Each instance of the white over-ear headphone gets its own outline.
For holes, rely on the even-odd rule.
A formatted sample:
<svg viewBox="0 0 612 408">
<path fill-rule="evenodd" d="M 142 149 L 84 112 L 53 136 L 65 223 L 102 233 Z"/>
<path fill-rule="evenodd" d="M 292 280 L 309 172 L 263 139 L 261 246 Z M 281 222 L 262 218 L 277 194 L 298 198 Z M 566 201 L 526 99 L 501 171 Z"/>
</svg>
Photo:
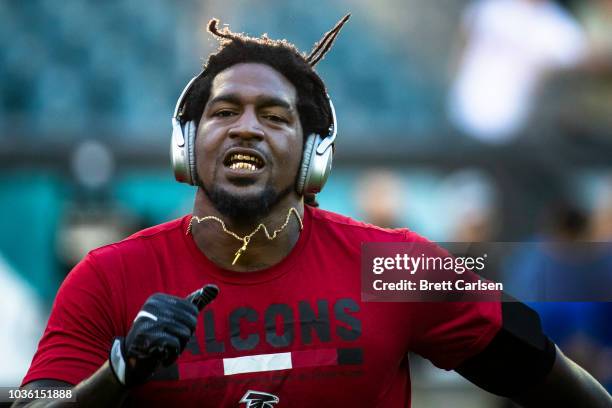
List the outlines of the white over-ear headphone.
<svg viewBox="0 0 612 408">
<path fill-rule="evenodd" d="M 331 100 L 327 94 L 332 120 L 327 135 L 309 134 L 304 145 L 300 169 L 296 183 L 296 191 L 301 195 L 320 192 L 325 184 L 331 171 L 332 165 L 334 145 L 337 133 L 337 126 L 335 110 Z M 196 80 L 202 76 L 204 71 L 190 80 L 180 95 L 176 105 L 172 119 L 171 161 L 176 181 L 194 185 L 197 179 L 197 173 L 195 155 L 195 140 L 197 132 L 197 124 L 193 121 L 186 121 L 181 119 L 185 102 L 189 92 Z"/>
</svg>

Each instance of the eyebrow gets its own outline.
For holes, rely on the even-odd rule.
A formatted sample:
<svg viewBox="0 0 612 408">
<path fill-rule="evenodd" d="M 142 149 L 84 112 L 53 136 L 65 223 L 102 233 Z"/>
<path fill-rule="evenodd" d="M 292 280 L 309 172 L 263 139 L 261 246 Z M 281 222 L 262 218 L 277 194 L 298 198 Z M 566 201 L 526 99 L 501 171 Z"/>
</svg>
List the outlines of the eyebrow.
<svg viewBox="0 0 612 408">
<path fill-rule="evenodd" d="M 272 96 L 262 96 L 256 98 L 256 104 L 259 108 L 268 107 L 280 107 L 292 111 L 294 110 L 289 102 L 284 99 L 278 97 Z M 239 105 L 242 103 L 240 97 L 236 94 L 223 94 L 213 98 L 209 101 L 209 105 L 221 102 L 226 102 L 232 104 Z"/>
</svg>

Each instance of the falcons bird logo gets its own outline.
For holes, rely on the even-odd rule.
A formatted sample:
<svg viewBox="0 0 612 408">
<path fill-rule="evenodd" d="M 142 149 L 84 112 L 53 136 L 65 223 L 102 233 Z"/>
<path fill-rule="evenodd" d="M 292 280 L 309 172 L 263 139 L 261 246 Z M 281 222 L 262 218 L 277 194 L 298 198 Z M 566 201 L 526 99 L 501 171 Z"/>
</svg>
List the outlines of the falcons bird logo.
<svg viewBox="0 0 612 408">
<path fill-rule="evenodd" d="M 273 405 L 279 403 L 279 398 L 272 394 L 257 391 L 249 390 L 245 394 L 240 401 L 240 403 L 246 403 L 246 408 L 274 408 Z"/>
</svg>

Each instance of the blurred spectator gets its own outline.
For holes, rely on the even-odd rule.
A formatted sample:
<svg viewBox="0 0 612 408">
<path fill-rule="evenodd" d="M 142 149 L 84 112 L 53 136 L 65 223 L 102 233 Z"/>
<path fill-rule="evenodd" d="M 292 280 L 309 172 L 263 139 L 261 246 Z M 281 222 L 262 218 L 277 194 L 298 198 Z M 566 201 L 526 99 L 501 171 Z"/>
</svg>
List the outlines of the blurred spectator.
<svg viewBox="0 0 612 408">
<path fill-rule="evenodd" d="M 0 308 L 2 312 L 0 318 L 0 386 L 15 387 L 19 385 L 29 366 L 37 344 L 37 340 L 42 334 L 45 323 L 39 299 L 33 289 L 29 287 L 9 265 L 0 253 L 0 287 L 2 291 L 0 298 Z"/>
<path fill-rule="evenodd" d="M 529 300 L 518 296 L 522 300 L 538 301 L 529 303 L 540 315 L 545 331 L 568 356 L 594 375 L 608 390 L 612 390 L 612 328 L 610 324 L 612 317 L 612 302 L 572 302 L 569 296 L 583 292 L 592 293 L 595 300 L 597 290 L 607 291 L 608 298 L 612 287 L 612 255 L 608 247 L 596 246 L 584 242 L 588 237 L 588 217 L 579 209 L 569 204 L 558 204 L 549 209 L 549 218 L 544 233 L 536 238 L 538 243 L 529 243 L 522 249 L 508 258 L 508 263 L 504 271 L 507 285 L 511 293 L 529 296 Z M 598 278 L 596 284 L 600 289 L 595 290 L 581 290 L 580 286 L 595 274 Z M 570 302 L 544 302 L 550 296 L 557 299 L 564 296 Z M 602 277 L 608 281 L 601 282 Z"/>
<path fill-rule="evenodd" d="M 398 175 L 391 170 L 385 169 L 374 169 L 363 173 L 357 185 L 357 192 L 356 197 L 360 214 L 364 221 L 384 228 L 400 228 L 401 213 L 406 207 L 405 203 L 404 190 Z"/>
<path fill-rule="evenodd" d="M 544 230 L 508 257 L 504 272 L 507 291 L 522 301 L 578 301 L 597 298 L 597 292 L 590 293 L 602 285 L 595 282 L 595 277 L 601 276 L 598 271 L 612 266 L 610 255 L 600 251 L 589 251 L 585 243 L 588 221 L 586 216 L 581 209 L 567 203 L 558 203 L 548 207 L 546 215 Z"/>
<path fill-rule="evenodd" d="M 596 62 L 604 63 L 609 67 L 612 63 L 612 0 L 589 0 L 591 1 L 582 2 L 578 11 L 581 22 L 585 29 L 590 50 L 592 55 Z"/>
<path fill-rule="evenodd" d="M 590 241 L 601 242 L 612 242 L 612 176 L 602 187 L 598 193 L 593 211 L 589 224 L 589 234 L 588 238 Z"/>
<path fill-rule="evenodd" d="M 110 206 L 102 206 L 82 205 L 85 203 L 78 203 L 81 205 L 74 205 L 67 210 L 58 230 L 58 257 L 66 273 L 76 265 L 89 251 L 102 246 L 122 240 L 130 235 L 143 225 L 133 216 Z"/>
<path fill-rule="evenodd" d="M 449 106 L 450 119 L 458 129 L 473 137 L 489 143 L 501 143 L 517 135 L 529 116 L 533 97 L 545 74 L 553 70 L 571 67 L 581 62 L 587 50 L 583 31 L 575 20 L 559 6 L 549 0 L 477 0 L 469 5 L 464 14 L 462 30 L 464 46 L 461 52 L 459 66 L 450 95 Z"/>
<path fill-rule="evenodd" d="M 443 180 L 442 188 L 448 221 L 449 234 L 447 240 L 449 244 L 445 247 L 456 256 L 467 257 L 477 257 L 487 254 L 486 268 L 478 273 L 484 278 L 495 281 L 500 281 L 499 270 L 499 263 L 504 255 L 499 247 L 490 241 L 494 241 L 499 227 L 498 190 L 493 179 L 481 169 L 467 168 L 452 173 Z"/>
<path fill-rule="evenodd" d="M 448 205 L 447 212 L 449 216 L 449 242 L 484 242 L 492 240 L 497 228 L 497 191 L 493 180 L 483 171 L 475 169 L 463 169 L 449 175 L 443 182 L 442 187 L 444 200 Z"/>
</svg>

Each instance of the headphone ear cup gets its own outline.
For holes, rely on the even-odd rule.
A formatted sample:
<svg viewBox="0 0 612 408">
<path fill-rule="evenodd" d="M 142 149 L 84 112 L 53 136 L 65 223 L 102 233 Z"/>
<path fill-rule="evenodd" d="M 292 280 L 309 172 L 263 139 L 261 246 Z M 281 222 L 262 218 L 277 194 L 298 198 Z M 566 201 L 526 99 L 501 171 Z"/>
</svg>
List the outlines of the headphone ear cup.
<svg viewBox="0 0 612 408">
<path fill-rule="evenodd" d="M 174 173 L 175 179 L 180 182 L 189 183 L 190 175 L 188 160 L 188 154 L 184 136 L 185 132 L 184 125 L 177 120 L 173 119 L 173 128 L 170 152 L 172 168 Z"/>
<path fill-rule="evenodd" d="M 307 184 L 307 179 L 309 175 L 312 159 L 313 154 L 315 154 L 315 147 L 317 135 L 311 133 L 307 138 L 307 139 L 304 145 L 301 165 L 296 184 L 296 191 L 301 195 L 305 195 L 305 187 L 308 183 Z"/>
<path fill-rule="evenodd" d="M 185 125 L 184 129 L 187 158 L 188 163 L 189 179 L 186 181 L 191 185 L 195 185 L 197 180 L 198 180 L 195 153 L 195 140 L 197 131 L 197 127 L 194 121 L 188 121 Z"/>
</svg>

